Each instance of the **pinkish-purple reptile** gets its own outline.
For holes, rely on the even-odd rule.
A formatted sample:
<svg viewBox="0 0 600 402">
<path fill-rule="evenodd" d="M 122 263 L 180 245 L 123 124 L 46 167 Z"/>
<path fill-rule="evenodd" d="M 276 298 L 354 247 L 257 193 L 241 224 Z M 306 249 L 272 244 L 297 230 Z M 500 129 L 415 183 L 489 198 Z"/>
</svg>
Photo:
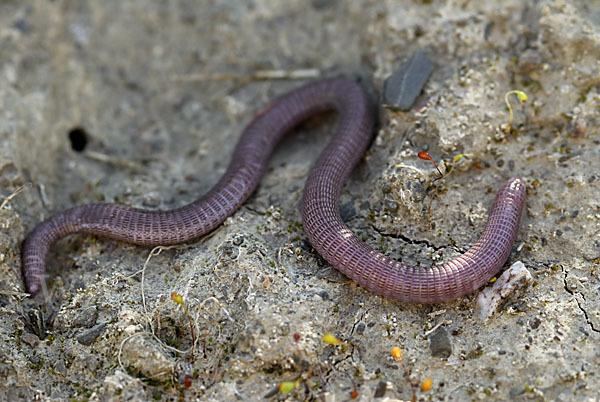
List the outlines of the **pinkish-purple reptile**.
<svg viewBox="0 0 600 402">
<path fill-rule="evenodd" d="M 336 133 L 311 170 L 305 185 L 302 214 L 304 228 L 314 249 L 337 269 L 369 290 L 387 297 L 408 302 L 432 303 L 452 300 L 475 291 L 499 271 L 508 258 L 518 230 L 521 213 L 525 202 L 526 186 L 522 178 L 510 178 L 498 193 L 482 235 L 468 251 L 452 261 L 428 267 L 417 267 L 405 265 L 378 252 L 357 238 L 342 221 L 339 211 L 340 195 L 345 181 L 365 151 L 373 136 L 376 109 L 370 98 L 359 85 L 348 79 L 338 78 L 317 81 L 285 94 L 256 116 L 243 132 L 226 172 L 217 184 L 202 198 L 183 207 L 167 211 L 148 211 L 117 204 L 94 204 L 75 207 L 59 213 L 38 224 L 25 240 L 23 246 L 23 272 L 27 291 L 35 295 L 41 288 L 46 255 L 52 243 L 58 239 L 73 233 L 89 233 L 137 244 L 151 246 L 177 244 L 197 238 L 212 231 L 237 210 L 255 189 L 275 146 L 285 133 L 305 119 L 326 110 L 336 110 L 340 116 Z"/>
</svg>

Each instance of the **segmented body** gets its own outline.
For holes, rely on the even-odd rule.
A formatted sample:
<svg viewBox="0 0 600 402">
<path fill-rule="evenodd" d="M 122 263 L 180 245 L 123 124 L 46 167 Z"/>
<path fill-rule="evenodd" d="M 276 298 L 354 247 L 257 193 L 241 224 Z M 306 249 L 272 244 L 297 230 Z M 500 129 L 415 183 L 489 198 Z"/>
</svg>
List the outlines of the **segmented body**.
<svg viewBox="0 0 600 402">
<path fill-rule="evenodd" d="M 448 301 L 473 292 L 498 272 L 509 256 L 516 236 L 525 199 L 525 182 L 519 178 L 511 178 L 498 192 L 482 236 L 470 250 L 452 261 L 428 267 L 412 267 L 391 259 L 373 249 L 355 236 L 342 221 L 339 211 L 339 200 L 344 183 L 372 139 L 376 110 L 369 97 L 359 85 L 347 79 L 339 78 L 317 81 L 287 93 L 257 115 L 244 131 L 236 147 L 227 171 L 220 180 L 205 196 L 183 207 L 167 211 L 148 211 L 117 204 L 94 204 L 75 207 L 56 214 L 39 224 L 27 237 L 23 246 L 23 270 L 27 291 L 33 295 L 40 290 L 45 267 L 45 258 L 51 244 L 60 238 L 73 233 L 90 233 L 131 243 L 150 246 L 182 243 L 199 237 L 213 230 L 238 209 L 255 189 L 277 142 L 293 127 L 308 117 L 326 110 L 337 110 L 340 116 L 336 133 L 311 170 L 305 186 L 302 212 L 304 228 L 313 247 L 338 270 L 368 289 L 384 296 L 404 301 L 428 303 Z"/>
</svg>

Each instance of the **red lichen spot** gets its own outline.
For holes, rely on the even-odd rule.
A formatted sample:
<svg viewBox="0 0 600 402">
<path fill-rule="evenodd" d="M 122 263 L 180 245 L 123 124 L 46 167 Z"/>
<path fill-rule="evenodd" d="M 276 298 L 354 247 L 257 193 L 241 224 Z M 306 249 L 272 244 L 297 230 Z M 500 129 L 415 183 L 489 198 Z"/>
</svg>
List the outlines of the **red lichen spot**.
<svg viewBox="0 0 600 402">
<path fill-rule="evenodd" d="M 421 151 L 417 154 L 419 158 L 423 160 L 427 160 L 431 162 L 436 168 L 441 177 L 443 177 L 443 175 L 438 167 L 431 157 L 428 153 L 424 151 Z"/>
</svg>

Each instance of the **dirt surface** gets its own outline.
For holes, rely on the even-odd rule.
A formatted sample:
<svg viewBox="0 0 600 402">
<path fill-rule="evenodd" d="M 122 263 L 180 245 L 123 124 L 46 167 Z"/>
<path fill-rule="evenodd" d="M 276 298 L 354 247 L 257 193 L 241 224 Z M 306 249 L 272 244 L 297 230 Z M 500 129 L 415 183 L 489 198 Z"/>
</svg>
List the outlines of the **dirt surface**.
<svg viewBox="0 0 600 402">
<path fill-rule="evenodd" d="M 596 1 L 349 1 L 323 0 L 278 2 L 266 0 L 208 2 L 178 1 L 6 1 L 0 3 L 0 193 L 4 198 L 26 183 L 33 183 L 0 208 L 0 340 L 0 400 L 258 400 L 262 399 L 403 400 L 412 398 L 411 384 L 432 377 L 431 391 L 416 391 L 419 400 L 595 400 L 600 384 L 600 131 L 598 127 L 600 96 L 600 3 Z M 61 209 L 92 202 L 120 202 L 143 208 L 168 209 L 184 205 L 207 191 L 221 177 L 240 131 L 269 100 L 308 79 L 260 79 L 261 71 L 274 70 L 323 77 L 344 74 L 361 78 L 377 97 L 385 79 L 417 49 L 427 53 L 436 66 L 415 109 L 405 114 L 381 108 L 378 136 L 350 179 L 342 199 L 349 226 L 375 248 L 407 263 L 430 264 L 451 259 L 477 241 L 496 191 L 507 177 L 520 175 L 528 182 L 528 199 L 518 239 L 508 264 L 521 260 L 533 275 L 533 284 L 512 295 L 486 323 L 476 315 L 475 294 L 439 306 L 409 305 L 381 298 L 350 282 L 312 251 L 301 228 L 299 205 L 305 176 L 336 125 L 334 114 L 311 119 L 280 144 L 260 185 L 249 201 L 217 231 L 198 242 L 153 256 L 140 273 L 151 250 L 91 236 L 72 236 L 55 244 L 48 258 L 48 288 L 33 300 L 24 296 L 19 249 L 24 236 L 42 219 Z M 504 95 L 515 88 L 527 92 L 527 103 L 511 98 L 515 116 L 509 133 L 501 128 L 509 121 Z M 414 155 L 426 149 L 447 174 L 439 181 L 432 165 Z M 172 291 L 182 295 L 194 328 L 194 339 L 184 309 L 170 298 Z M 69 137 L 86 136 L 84 151 L 74 151 Z M 390 353 L 398 345 L 410 378 Z M 276 391 L 281 382 L 298 382 L 289 394 Z M 342 342 L 332 346 L 321 339 L 328 332 Z M 454 164 L 455 155 L 467 155 Z"/>
</svg>

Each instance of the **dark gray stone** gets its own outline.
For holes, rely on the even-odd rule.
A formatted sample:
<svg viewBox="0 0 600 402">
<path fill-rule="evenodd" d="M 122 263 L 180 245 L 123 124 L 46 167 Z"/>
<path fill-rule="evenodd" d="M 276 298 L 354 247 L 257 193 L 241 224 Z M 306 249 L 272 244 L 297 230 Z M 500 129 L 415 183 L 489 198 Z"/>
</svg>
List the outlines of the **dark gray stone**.
<svg viewBox="0 0 600 402">
<path fill-rule="evenodd" d="M 81 311 L 74 319 L 72 323 L 73 327 L 80 327 L 89 328 L 95 325 L 98 317 L 98 312 L 96 306 L 91 306 Z"/>
<path fill-rule="evenodd" d="M 54 367 L 55 372 L 61 375 L 61 376 L 66 377 L 67 373 L 67 368 L 66 370 L 65 362 L 61 359 L 59 359 L 56 363 Z"/>
<path fill-rule="evenodd" d="M 103 322 L 90 329 L 83 332 L 76 337 L 77 341 L 83 345 L 88 346 L 92 344 L 99 335 L 105 330 L 106 326 Z"/>
<path fill-rule="evenodd" d="M 384 105 L 394 110 L 409 110 L 420 93 L 433 70 L 433 65 L 427 56 L 422 51 L 416 51 L 405 64 L 386 79 L 384 83 Z"/>
<path fill-rule="evenodd" d="M 447 332 L 443 327 L 440 327 L 430 335 L 430 349 L 432 356 L 437 357 L 446 358 L 450 356 L 452 352 L 452 345 Z"/>
<path fill-rule="evenodd" d="M 27 312 L 27 320 L 29 325 L 33 332 L 37 335 L 39 339 L 45 339 L 46 331 L 44 316 L 42 312 L 38 309 L 34 308 Z"/>
<path fill-rule="evenodd" d="M 387 389 L 387 385 L 385 382 L 381 381 L 377 384 L 377 386 L 374 394 L 374 398 L 383 398 L 385 395 Z"/>
</svg>

